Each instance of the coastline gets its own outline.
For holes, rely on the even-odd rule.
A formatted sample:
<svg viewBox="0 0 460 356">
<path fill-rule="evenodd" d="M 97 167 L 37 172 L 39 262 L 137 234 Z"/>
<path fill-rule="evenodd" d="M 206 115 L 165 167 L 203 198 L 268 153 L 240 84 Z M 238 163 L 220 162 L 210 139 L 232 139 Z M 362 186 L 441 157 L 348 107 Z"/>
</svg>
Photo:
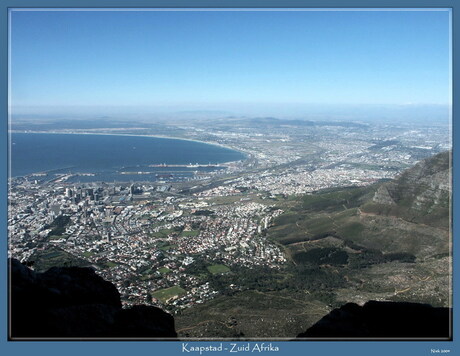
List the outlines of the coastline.
<svg viewBox="0 0 460 356">
<path fill-rule="evenodd" d="M 229 146 L 215 142 L 209 142 L 192 139 L 177 137 L 162 135 L 149 135 L 133 134 L 113 133 L 87 132 L 71 132 L 49 131 L 33 131 L 29 130 L 25 131 L 19 130 L 8 130 L 9 138 L 12 133 L 33 134 L 56 134 L 79 135 L 93 135 L 116 136 L 139 137 L 156 138 L 187 141 L 205 144 L 210 145 L 217 146 L 238 152 L 246 156 L 244 160 L 249 158 L 250 153 L 244 151 L 240 149 Z M 237 162 L 237 161 L 222 162 L 227 163 Z"/>
</svg>

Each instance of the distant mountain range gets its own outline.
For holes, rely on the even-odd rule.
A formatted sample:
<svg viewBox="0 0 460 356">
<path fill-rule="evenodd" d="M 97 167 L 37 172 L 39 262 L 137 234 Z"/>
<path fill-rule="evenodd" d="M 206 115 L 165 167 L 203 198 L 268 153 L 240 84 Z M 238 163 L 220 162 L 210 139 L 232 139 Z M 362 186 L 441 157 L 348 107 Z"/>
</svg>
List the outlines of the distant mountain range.
<svg viewBox="0 0 460 356">
<path fill-rule="evenodd" d="M 327 126 L 350 127 L 367 127 L 367 125 L 365 124 L 349 121 L 324 120 L 318 121 L 307 120 L 293 119 L 280 119 L 272 117 L 259 117 L 255 118 L 249 118 L 245 119 L 239 118 L 228 118 L 224 120 L 217 120 L 225 124 L 231 120 L 232 124 L 239 123 L 244 126 L 272 127 L 287 126 L 287 125 L 304 127 L 307 126 Z"/>
</svg>

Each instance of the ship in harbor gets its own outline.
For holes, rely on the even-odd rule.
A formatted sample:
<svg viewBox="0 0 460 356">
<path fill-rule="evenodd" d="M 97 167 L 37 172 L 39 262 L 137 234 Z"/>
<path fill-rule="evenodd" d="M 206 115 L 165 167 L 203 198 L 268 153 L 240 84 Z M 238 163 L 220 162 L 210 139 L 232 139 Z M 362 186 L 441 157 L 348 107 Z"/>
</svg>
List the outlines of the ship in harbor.
<svg viewBox="0 0 460 356">
<path fill-rule="evenodd" d="M 162 163 L 164 164 L 156 164 L 148 165 L 148 167 L 161 168 L 169 167 L 180 168 L 224 168 L 228 167 L 226 165 L 218 164 L 210 164 L 212 163 L 206 164 L 202 164 L 194 163 L 196 164 L 189 163 L 188 165 L 182 164 L 168 164 Z"/>
</svg>

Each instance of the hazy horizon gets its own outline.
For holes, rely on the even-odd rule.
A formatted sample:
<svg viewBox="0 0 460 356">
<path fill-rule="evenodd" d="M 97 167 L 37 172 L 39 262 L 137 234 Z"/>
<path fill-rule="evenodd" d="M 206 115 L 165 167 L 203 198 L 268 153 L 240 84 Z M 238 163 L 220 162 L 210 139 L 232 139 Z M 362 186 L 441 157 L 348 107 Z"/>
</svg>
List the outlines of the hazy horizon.
<svg viewBox="0 0 460 356">
<path fill-rule="evenodd" d="M 208 106 L 174 107 L 142 107 L 128 106 L 106 107 L 91 106 L 67 107 L 28 107 L 15 110 L 12 116 L 14 120 L 32 121 L 45 120 L 64 120 L 68 119 L 75 120 L 100 119 L 123 120 L 133 120 L 145 122 L 153 122 L 165 120 L 191 120 L 221 118 L 240 118 L 273 117 L 280 119 L 348 121 L 356 121 L 379 122 L 386 121 L 391 122 L 395 121 L 414 122 L 420 121 L 437 123 L 442 122 L 449 122 L 451 105 L 419 105 L 415 104 L 397 105 L 331 105 L 327 106 L 321 105 L 280 105 L 272 104 L 271 106 L 265 105 L 264 109 L 261 105 L 206 107 Z"/>
<path fill-rule="evenodd" d="M 339 11 L 117 11 L 34 11 L 30 9 L 11 9 L 10 14 L 11 45 L 10 50 L 10 112 L 14 115 L 65 115 L 72 117 L 97 115 L 143 117 L 153 114 L 180 117 L 185 112 L 215 112 L 219 115 L 254 116 L 280 116 L 288 118 L 351 119 L 393 118 L 416 120 L 448 116 L 451 97 L 450 11 L 446 8 L 423 11 Z"/>
</svg>

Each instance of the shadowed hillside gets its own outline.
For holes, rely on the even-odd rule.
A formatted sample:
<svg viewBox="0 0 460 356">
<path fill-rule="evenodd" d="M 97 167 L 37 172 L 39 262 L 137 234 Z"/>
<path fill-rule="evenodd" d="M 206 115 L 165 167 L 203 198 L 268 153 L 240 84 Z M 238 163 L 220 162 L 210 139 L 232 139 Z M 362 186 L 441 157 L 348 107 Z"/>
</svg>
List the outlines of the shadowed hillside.
<svg viewBox="0 0 460 356">
<path fill-rule="evenodd" d="M 90 268 L 81 268 L 77 267 L 63 268 L 54 267 L 43 273 L 36 273 L 23 265 L 13 258 L 10 265 L 11 275 L 11 297 L 10 301 L 11 311 L 11 320 L 10 339 L 51 338 L 101 338 L 105 337 L 126 338 L 150 338 L 173 339 L 177 336 L 174 327 L 174 318 L 158 308 L 140 305 L 127 309 L 121 309 L 120 295 L 115 286 L 101 278 Z"/>
<path fill-rule="evenodd" d="M 370 301 L 362 306 L 350 303 L 332 311 L 305 332 L 298 335 L 299 339 L 320 338 L 392 338 L 412 338 L 435 339 L 439 338 L 447 340 L 452 338 L 450 318 L 451 310 L 447 308 L 434 308 L 428 304 L 383 302 Z"/>
</svg>

